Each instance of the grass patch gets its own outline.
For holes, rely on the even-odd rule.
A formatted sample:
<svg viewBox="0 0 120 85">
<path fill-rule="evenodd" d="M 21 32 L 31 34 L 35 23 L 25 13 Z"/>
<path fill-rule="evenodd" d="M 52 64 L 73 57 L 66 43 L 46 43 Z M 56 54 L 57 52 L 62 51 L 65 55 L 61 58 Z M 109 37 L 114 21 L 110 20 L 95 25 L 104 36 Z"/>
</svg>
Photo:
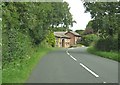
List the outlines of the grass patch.
<svg viewBox="0 0 120 85">
<path fill-rule="evenodd" d="M 29 56 L 28 59 L 27 59 L 20 63 L 19 64 L 17 59 L 14 63 L 11 63 L 4 68 L 6 69 L 3 69 L 2 74 L 3 79 L 2 77 L 2 83 L 25 83 L 25 82 L 28 78 L 31 72 L 35 66 L 43 56 L 49 52 L 50 51 L 55 49 L 53 48 L 38 48 L 40 49 L 36 48 L 38 49 L 32 48 L 33 49 L 29 49 L 31 50 L 28 56 Z"/>
<path fill-rule="evenodd" d="M 2 84 L 2 70 L 0 68 L 0 85 Z"/>
<path fill-rule="evenodd" d="M 2 84 L 2 58 L 0 61 L 0 85 Z"/>
<path fill-rule="evenodd" d="M 80 44 L 77 44 L 77 47 L 82 47 L 84 45 Z"/>
<path fill-rule="evenodd" d="M 114 60 L 120 62 L 120 56 L 119 58 L 120 53 L 116 52 L 111 52 L 113 51 L 110 52 L 100 51 L 96 49 L 93 47 L 89 47 L 87 50 L 88 52 L 102 57 Z"/>
</svg>

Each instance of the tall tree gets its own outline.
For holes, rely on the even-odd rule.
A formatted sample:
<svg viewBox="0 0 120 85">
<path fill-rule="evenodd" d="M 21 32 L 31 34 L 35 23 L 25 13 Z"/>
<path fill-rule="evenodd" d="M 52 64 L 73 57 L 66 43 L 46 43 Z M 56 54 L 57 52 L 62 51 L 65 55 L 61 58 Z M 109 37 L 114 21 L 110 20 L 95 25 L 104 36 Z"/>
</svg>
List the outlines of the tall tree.
<svg viewBox="0 0 120 85">
<path fill-rule="evenodd" d="M 76 30 L 75 32 L 79 33 L 81 36 L 83 34 L 84 30 Z"/>
<path fill-rule="evenodd" d="M 3 8 L 3 19 L 4 17 L 3 23 L 5 23 L 3 27 L 7 28 L 8 30 L 8 27 L 5 27 L 5 25 L 8 26 L 8 23 L 10 29 L 16 29 L 23 32 L 23 33 L 27 33 L 26 32 L 30 35 L 33 42 L 33 43 L 38 44 L 44 39 L 47 32 L 48 28 L 52 27 L 56 27 L 60 26 L 68 28 L 70 24 L 71 26 L 73 22 L 71 13 L 69 11 L 70 9 L 68 3 L 64 2 L 54 3 L 53 2 L 49 3 L 43 3 L 27 2 L 29 3 L 23 2 L 24 3 L 16 2 L 12 2 L 10 3 L 4 3 Z"/>
<path fill-rule="evenodd" d="M 53 34 L 54 33 L 49 33 L 49 28 L 62 26 L 63 27 L 67 27 L 73 23 L 72 17 L 69 11 L 70 8 L 66 2 L 55 3 L 51 2 L 50 3 L 44 2 L 46 3 L 36 2 L 38 3 L 32 2 L 3 2 L 2 5 L 2 35 L 3 47 L 3 60 L 9 62 L 14 61 L 16 58 L 23 58 L 23 54 L 24 56 L 28 47 L 26 46 L 33 44 L 38 46 L 44 39 L 46 39 L 47 34 L 50 34 L 53 38 L 49 39 L 48 40 L 49 42 L 47 42 L 54 46 L 54 40 Z M 52 41 L 49 41 L 50 40 L 53 40 L 53 43 Z M 52 28 L 51 30 L 53 30 Z M 19 57 L 18 56 L 19 54 Z"/>
<path fill-rule="evenodd" d="M 93 18 L 92 24 L 92 28 L 97 32 L 98 32 L 101 37 L 105 38 L 110 36 L 114 36 L 113 35 L 118 33 L 118 29 L 120 29 L 120 26 L 118 22 L 119 22 L 120 13 L 119 9 L 120 11 L 120 2 L 85 2 L 84 5 L 86 9 L 86 12 L 90 12 L 91 14 L 92 20 Z"/>
</svg>

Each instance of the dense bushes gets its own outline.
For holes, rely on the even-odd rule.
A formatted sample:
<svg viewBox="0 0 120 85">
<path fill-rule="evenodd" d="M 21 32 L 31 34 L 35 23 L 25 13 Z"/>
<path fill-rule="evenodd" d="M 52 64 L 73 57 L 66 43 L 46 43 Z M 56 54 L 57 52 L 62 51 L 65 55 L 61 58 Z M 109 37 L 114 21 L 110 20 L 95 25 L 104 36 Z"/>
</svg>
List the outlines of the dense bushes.
<svg viewBox="0 0 120 85">
<path fill-rule="evenodd" d="M 19 60 L 18 63 L 22 61 L 24 58 L 24 61 L 26 57 L 27 59 L 27 54 L 30 54 L 26 52 L 31 49 L 29 48 L 32 48 L 32 44 L 30 39 L 29 36 L 26 35 L 21 33 L 14 30 L 13 30 L 9 32 L 3 32 L 2 39 L 2 44 L 3 42 L 2 46 L 3 44 L 2 48 L 2 52 L 3 54 L 2 55 L 3 57 L 2 60 L 5 61 L 1 63 L 4 65 L 11 62 L 15 60 Z"/>
<path fill-rule="evenodd" d="M 32 51 L 28 51 L 32 48 L 38 47 L 40 44 L 46 46 L 43 44 L 49 45 L 47 46 L 52 46 L 54 47 L 55 42 L 53 33 L 48 33 L 50 26 L 51 28 L 56 27 L 58 27 L 60 23 L 64 24 L 61 26 L 67 27 L 73 23 L 72 17 L 70 12 L 68 11 L 70 10 L 68 5 L 69 4 L 65 2 L 57 3 L 40 3 L 22 2 L 24 3 L 18 2 L 5 2 L 1 4 L 0 5 L 1 6 L 2 6 L 2 44 L 3 44 L 2 48 L 3 66 L 4 68 L 4 65 L 9 63 L 13 63 L 17 60 L 21 62 L 27 58 L 27 53 Z"/>
<path fill-rule="evenodd" d="M 118 45 L 119 44 L 118 40 L 118 36 L 114 37 L 110 37 L 103 39 L 105 38 L 100 38 L 94 34 L 88 34 L 90 35 L 85 35 L 82 37 L 82 41 L 79 43 L 84 45 L 87 46 L 93 45 L 96 49 L 103 51 L 118 51 L 119 50 Z"/>
<path fill-rule="evenodd" d="M 55 47 L 55 37 L 53 32 L 49 30 L 45 38 L 41 43 L 41 46 L 46 48 L 47 47 Z"/>
<path fill-rule="evenodd" d="M 104 39 L 99 39 L 95 44 L 95 48 L 99 49 L 97 50 L 106 51 L 118 51 L 118 39 L 116 38 L 108 38 Z"/>
<path fill-rule="evenodd" d="M 120 53 L 118 52 L 113 52 L 115 51 L 111 52 L 110 50 L 110 52 L 98 50 L 97 49 L 93 47 L 90 47 L 86 50 L 89 52 L 96 55 L 106 58 L 111 59 L 117 61 L 119 61 L 120 63 L 120 57 L 117 56 L 120 55 Z"/>
<path fill-rule="evenodd" d="M 120 51 L 120 30 L 119 28 L 118 39 L 118 51 Z"/>
<path fill-rule="evenodd" d="M 45 39 L 49 46 L 55 47 L 55 37 L 53 32 L 52 31 L 48 31 L 48 33 Z"/>
<path fill-rule="evenodd" d="M 24 2 L 4 2 L 0 5 L 2 8 L 2 21 L 0 17 L 0 19 L 2 22 L 2 59 L 3 72 L 2 70 L 3 76 L 3 82 L 9 81 L 8 83 L 12 82 L 16 82 L 16 81 L 21 83 L 21 80 L 23 80 L 27 77 L 29 73 L 27 72 L 30 72 L 39 59 L 40 57 L 41 56 L 50 50 L 44 49 L 44 47 L 50 47 L 50 46 L 54 47 L 55 43 L 55 38 L 53 33 L 48 31 L 50 27 L 52 28 L 60 26 L 61 23 L 62 25 L 62 26 L 67 28 L 70 24 L 71 26 L 73 22 L 71 13 L 68 11 L 70 10 L 67 2 L 52 3 L 54 2 L 47 3 L 43 3 L 39 2 L 38 3 Z M 1 43 L 0 41 L 0 45 L 1 47 Z M 0 16 L 1 18 L 1 14 Z M 1 25 L 1 21 L 0 23 Z"/>
<path fill-rule="evenodd" d="M 98 41 L 98 39 L 97 35 L 93 34 L 88 34 L 90 35 L 85 35 L 83 36 L 81 42 L 80 40 L 80 44 L 82 44 L 86 46 L 88 46 L 95 42 L 97 39 Z"/>
</svg>

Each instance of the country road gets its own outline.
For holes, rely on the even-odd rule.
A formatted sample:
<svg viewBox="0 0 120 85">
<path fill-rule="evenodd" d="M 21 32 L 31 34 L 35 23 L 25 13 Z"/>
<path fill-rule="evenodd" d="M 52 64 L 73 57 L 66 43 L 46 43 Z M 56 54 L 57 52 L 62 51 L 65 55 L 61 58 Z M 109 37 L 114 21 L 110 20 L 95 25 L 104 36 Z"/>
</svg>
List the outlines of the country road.
<svg viewBox="0 0 120 85">
<path fill-rule="evenodd" d="M 118 62 L 111 60 L 107 59 L 91 54 L 90 54 L 86 51 L 87 47 L 82 47 L 78 48 L 75 48 L 63 49 L 50 52 L 42 58 L 35 68 L 34 69 L 29 78 L 27 81 L 27 83 L 118 83 Z"/>
</svg>

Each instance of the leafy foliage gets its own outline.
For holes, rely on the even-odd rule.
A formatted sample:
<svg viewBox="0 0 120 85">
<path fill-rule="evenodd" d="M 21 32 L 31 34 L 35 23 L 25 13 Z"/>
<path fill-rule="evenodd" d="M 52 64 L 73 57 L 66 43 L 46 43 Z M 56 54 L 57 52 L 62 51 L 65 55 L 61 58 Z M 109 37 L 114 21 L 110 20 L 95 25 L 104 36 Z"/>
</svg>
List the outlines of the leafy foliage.
<svg viewBox="0 0 120 85">
<path fill-rule="evenodd" d="M 108 38 L 106 39 L 100 39 L 96 42 L 95 47 L 97 49 L 103 51 L 118 51 L 118 39 Z"/>
<path fill-rule="evenodd" d="M 4 65 L 12 62 L 13 64 L 15 60 L 18 60 L 20 62 L 24 61 L 27 57 L 28 51 L 29 50 L 32 48 L 36 47 L 42 43 L 42 42 L 47 41 L 48 44 L 52 46 L 54 46 L 54 37 L 52 31 L 48 31 L 50 30 L 49 28 L 59 27 L 61 24 L 61 27 L 66 27 L 66 28 L 71 25 L 74 21 L 72 20 L 72 16 L 69 11 L 71 9 L 68 7 L 68 3 L 64 2 L 54 3 L 53 2 L 47 3 L 43 3 L 37 2 L 39 3 L 31 2 L 6 2 L 2 3 L 2 16 L 3 20 L 2 23 L 3 27 L 2 31 L 3 49 L 3 63 Z M 53 30 L 52 28 L 51 30 Z"/>
<path fill-rule="evenodd" d="M 120 30 L 119 28 L 118 35 L 118 50 L 120 53 Z"/>
<path fill-rule="evenodd" d="M 105 51 L 101 51 L 93 47 L 89 47 L 87 50 L 88 52 L 99 56 L 102 57 L 114 60 L 120 62 L 120 57 L 117 55 L 120 55 L 120 53 L 118 52 L 113 51 L 109 52 Z"/>
<path fill-rule="evenodd" d="M 86 46 L 89 46 L 93 43 L 99 39 L 97 35 L 93 34 L 88 34 L 90 35 L 85 35 L 82 37 L 82 41 L 80 41 L 80 44 L 82 44 Z"/>
<path fill-rule="evenodd" d="M 84 30 L 77 30 L 74 32 L 76 32 L 81 35 L 83 34 Z"/>
<path fill-rule="evenodd" d="M 118 13 L 120 13 L 119 8 L 120 10 L 119 4 L 120 2 L 112 2 L 108 3 L 110 2 L 103 2 L 105 3 L 101 2 L 97 3 L 99 2 L 85 2 L 84 5 L 86 9 L 86 12 L 90 12 L 91 14 L 91 16 L 93 20 L 89 22 L 91 23 L 88 24 L 92 24 L 91 25 L 94 30 L 95 31 L 100 34 L 98 35 L 103 38 L 106 38 L 114 35 L 118 33 L 118 29 L 120 29 L 120 26 L 118 22 L 120 21 L 119 18 L 120 18 L 120 14 Z"/>
<path fill-rule="evenodd" d="M 56 31 L 71 31 L 71 30 L 65 27 L 53 27 L 55 28 L 51 28 L 49 29 L 55 32 Z"/>
<path fill-rule="evenodd" d="M 49 31 L 48 32 L 48 33 L 45 40 L 46 40 L 46 41 L 49 45 L 50 46 L 55 47 L 55 37 L 53 32 Z"/>
<path fill-rule="evenodd" d="M 119 45 L 120 40 L 118 36 L 120 33 L 120 23 L 119 25 L 120 19 L 119 20 L 120 16 L 120 2 L 98 2 L 100 3 L 96 2 L 85 2 L 84 5 L 86 9 L 86 12 L 90 12 L 92 19 L 88 24 L 88 26 L 93 28 L 96 33 L 97 33 L 100 38 L 101 36 L 100 40 L 97 41 L 95 45 L 96 49 L 104 51 L 118 51 L 119 47 L 120 43 Z"/>
</svg>

